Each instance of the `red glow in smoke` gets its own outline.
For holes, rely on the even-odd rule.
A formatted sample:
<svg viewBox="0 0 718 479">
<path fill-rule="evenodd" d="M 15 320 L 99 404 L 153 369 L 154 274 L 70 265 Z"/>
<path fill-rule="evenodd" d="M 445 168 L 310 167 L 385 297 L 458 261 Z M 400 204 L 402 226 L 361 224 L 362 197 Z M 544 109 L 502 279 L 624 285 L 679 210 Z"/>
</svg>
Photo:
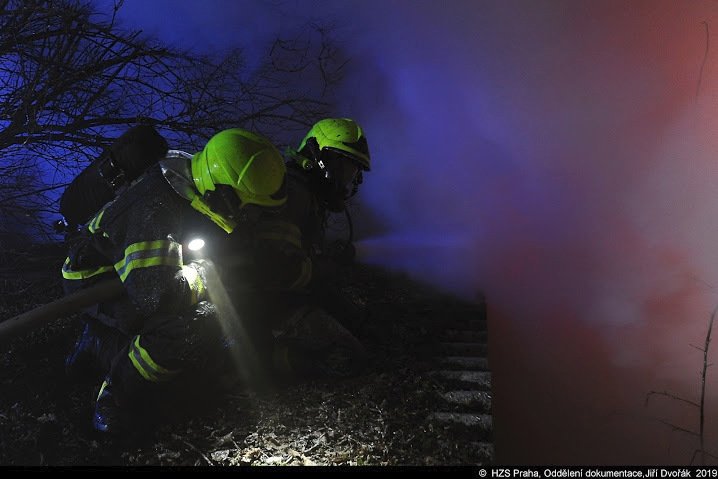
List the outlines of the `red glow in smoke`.
<svg viewBox="0 0 718 479">
<path fill-rule="evenodd" d="M 413 255 L 408 245 L 399 257 L 387 251 L 377 260 L 405 268 L 430 279 L 452 276 L 485 293 L 490 305 L 490 358 L 493 375 L 497 458 L 506 463 L 679 463 L 689 461 L 696 441 L 661 424 L 657 419 L 696 429 L 696 411 L 660 397 L 643 406 L 649 390 L 667 390 L 695 401 L 703 357 L 690 344 L 702 345 L 709 314 L 718 298 L 707 284 L 718 284 L 718 229 L 711 226 L 718 216 L 716 155 L 718 58 L 710 49 L 697 97 L 698 78 L 706 48 L 705 23 L 718 25 L 718 6 L 712 2 L 552 2 L 551 6 L 525 2 L 504 2 L 469 6 L 450 12 L 425 6 L 406 18 L 405 30 L 415 32 L 447 28 L 444 39 L 426 49 L 404 45 L 396 66 L 421 70 L 420 62 L 442 69 L 440 81 L 435 73 L 406 77 L 396 91 L 439 92 L 440 100 L 399 102 L 405 114 L 404 134 L 386 130 L 382 105 L 356 105 L 378 140 L 377 176 L 367 175 L 368 202 L 391 229 L 444 233 L 471 238 L 468 248 L 455 250 L 456 257 L 473 263 L 446 272 L 445 249 Z M 718 381 L 712 376 L 714 390 L 708 388 L 711 401 L 718 397 Z M 410 164 L 412 173 L 408 178 L 402 173 Z M 401 197 L 401 209 L 391 198 Z M 431 57 L 434 48 L 444 56 Z"/>
</svg>

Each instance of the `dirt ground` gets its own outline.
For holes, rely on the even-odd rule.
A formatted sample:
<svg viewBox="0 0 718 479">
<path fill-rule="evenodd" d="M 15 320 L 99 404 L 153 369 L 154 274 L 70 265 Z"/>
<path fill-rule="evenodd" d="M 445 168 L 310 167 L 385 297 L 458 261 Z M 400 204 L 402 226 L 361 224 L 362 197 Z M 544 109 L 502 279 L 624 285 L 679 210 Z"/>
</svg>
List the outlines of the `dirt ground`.
<svg viewBox="0 0 718 479">
<path fill-rule="evenodd" d="M 63 361 L 79 330 L 79 323 L 73 317 L 60 319 L 11 344 L 0 356 L 0 465 L 49 465 L 196 466 L 297 465 L 475 465 L 487 462 L 487 455 L 474 446 L 478 438 L 437 425 L 426 419 L 437 408 L 442 387 L 428 372 L 436 368 L 436 346 L 444 316 L 473 305 L 439 293 L 400 275 L 361 265 L 340 291 L 361 312 L 352 327 L 371 355 L 368 367 L 360 376 L 340 381 L 312 381 L 288 383 L 265 391 L 249 391 L 238 386 L 190 414 L 179 417 L 137 437 L 109 438 L 92 431 L 90 419 L 97 385 L 72 383 L 64 376 Z M 7 318 L 60 296 L 58 277 L 39 272 L 24 276 L 11 274 L 22 257 L 16 257 L 0 267 L 0 317 Z"/>
</svg>

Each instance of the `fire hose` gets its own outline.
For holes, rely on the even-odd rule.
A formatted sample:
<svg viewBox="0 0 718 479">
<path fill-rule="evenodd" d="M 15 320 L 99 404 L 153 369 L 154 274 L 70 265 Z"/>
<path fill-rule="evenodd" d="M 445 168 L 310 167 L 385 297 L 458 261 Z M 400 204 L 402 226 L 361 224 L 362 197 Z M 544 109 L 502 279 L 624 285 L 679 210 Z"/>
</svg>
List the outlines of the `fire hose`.
<svg viewBox="0 0 718 479">
<path fill-rule="evenodd" d="M 117 277 L 75 292 L 57 300 L 30 310 L 0 323 L 0 346 L 5 346 L 12 340 L 52 320 L 75 312 L 93 304 L 109 300 L 120 296 L 124 291 L 124 287 L 118 276 Z"/>
</svg>

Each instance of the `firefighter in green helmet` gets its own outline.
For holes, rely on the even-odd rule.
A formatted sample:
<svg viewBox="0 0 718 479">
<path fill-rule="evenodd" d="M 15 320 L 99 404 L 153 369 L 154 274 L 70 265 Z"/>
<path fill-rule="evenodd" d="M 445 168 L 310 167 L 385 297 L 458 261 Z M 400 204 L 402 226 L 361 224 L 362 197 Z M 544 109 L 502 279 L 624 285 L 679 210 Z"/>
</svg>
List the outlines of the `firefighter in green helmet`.
<svg viewBox="0 0 718 479">
<path fill-rule="evenodd" d="M 93 427 L 100 432 L 116 432 L 137 423 L 127 418 L 145 417 L 140 412 L 169 404 L 167 395 L 191 389 L 201 391 L 197 384 L 219 376 L 226 367 L 228 354 L 234 355 L 230 362 L 243 370 L 261 369 L 261 354 L 252 338 L 252 325 L 244 324 L 232 305 L 232 288 L 243 288 L 247 284 L 237 284 L 238 270 L 266 270 L 271 258 L 274 274 L 258 274 L 249 278 L 255 288 L 281 289 L 291 287 L 304 272 L 300 247 L 279 254 L 269 245 L 263 245 L 264 257 L 238 257 L 242 251 L 254 251 L 261 239 L 257 233 L 264 222 L 271 225 L 286 202 L 286 169 L 281 155 L 267 138 L 242 129 L 229 129 L 212 136 L 202 151 L 193 155 L 173 149 L 106 205 L 76 233 L 62 271 L 65 289 L 68 293 L 110 277 L 119 277 L 124 286 L 124 296 L 84 310 L 85 327 L 65 363 L 70 376 L 94 372 L 101 385 L 95 404 Z"/>
<path fill-rule="evenodd" d="M 287 165 L 288 185 L 290 199 L 286 208 L 286 216 L 290 217 L 301 229 L 304 245 L 307 250 L 321 250 L 325 249 L 327 219 L 331 213 L 346 212 L 347 201 L 356 194 L 363 179 L 363 173 L 370 170 L 371 164 L 367 141 L 362 128 L 353 120 L 345 118 L 328 118 L 315 123 L 300 143 L 297 150 L 288 150 L 289 158 Z"/>
<path fill-rule="evenodd" d="M 299 144 L 297 150 L 288 150 L 287 175 L 288 201 L 281 215 L 300 228 L 303 248 L 311 264 L 310 272 L 302 286 L 305 295 L 284 324 L 278 328 L 280 341 L 275 351 L 275 364 L 284 364 L 285 369 L 299 372 L 342 375 L 350 375 L 359 371 L 365 363 L 366 354 L 360 343 L 350 331 L 357 321 L 354 306 L 344 298 L 338 288 L 340 272 L 354 258 L 351 219 L 346 208 L 348 200 L 356 194 L 363 179 L 363 172 L 370 171 L 371 163 L 366 136 L 357 122 L 347 118 L 325 118 L 314 124 Z M 326 233 L 328 217 L 334 213 L 345 213 L 349 222 L 349 240 L 328 242 Z M 308 343 L 314 346 L 307 351 Z"/>
<path fill-rule="evenodd" d="M 369 171 L 371 166 L 367 140 L 361 127 L 354 120 L 343 118 L 330 118 L 316 122 L 304 137 L 296 151 L 290 151 L 291 160 L 288 167 L 303 172 L 305 179 L 309 181 L 320 208 L 333 212 L 340 212 L 344 210 L 346 200 L 355 194 L 362 181 L 362 171 Z"/>
</svg>

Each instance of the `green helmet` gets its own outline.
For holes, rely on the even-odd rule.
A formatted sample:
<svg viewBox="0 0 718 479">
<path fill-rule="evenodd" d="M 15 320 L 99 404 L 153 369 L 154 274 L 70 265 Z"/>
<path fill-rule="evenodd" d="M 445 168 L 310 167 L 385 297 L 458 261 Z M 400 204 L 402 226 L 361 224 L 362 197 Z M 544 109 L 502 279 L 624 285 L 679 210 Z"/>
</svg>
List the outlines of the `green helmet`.
<svg viewBox="0 0 718 479">
<path fill-rule="evenodd" d="M 318 145 L 320 151 L 327 149 L 334 150 L 350 158 L 358 163 L 363 170 L 370 170 L 370 157 L 366 138 L 360 126 L 354 120 L 343 118 L 329 118 L 317 122 L 310 130 L 304 138 L 299 146 L 298 151 L 302 151 L 306 146 L 308 141 L 314 139 Z"/>
<path fill-rule="evenodd" d="M 200 194 L 204 195 L 206 191 L 214 191 L 217 185 L 227 185 L 232 187 L 243 204 L 254 204 L 262 206 L 279 206 L 286 202 L 285 174 L 286 170 L 281 154 L 266 137 L 238 128 L 220 131 L 210 139 L 202 151 L 194 155 L 191 162 L 193 180 Z"/>
</svg>

